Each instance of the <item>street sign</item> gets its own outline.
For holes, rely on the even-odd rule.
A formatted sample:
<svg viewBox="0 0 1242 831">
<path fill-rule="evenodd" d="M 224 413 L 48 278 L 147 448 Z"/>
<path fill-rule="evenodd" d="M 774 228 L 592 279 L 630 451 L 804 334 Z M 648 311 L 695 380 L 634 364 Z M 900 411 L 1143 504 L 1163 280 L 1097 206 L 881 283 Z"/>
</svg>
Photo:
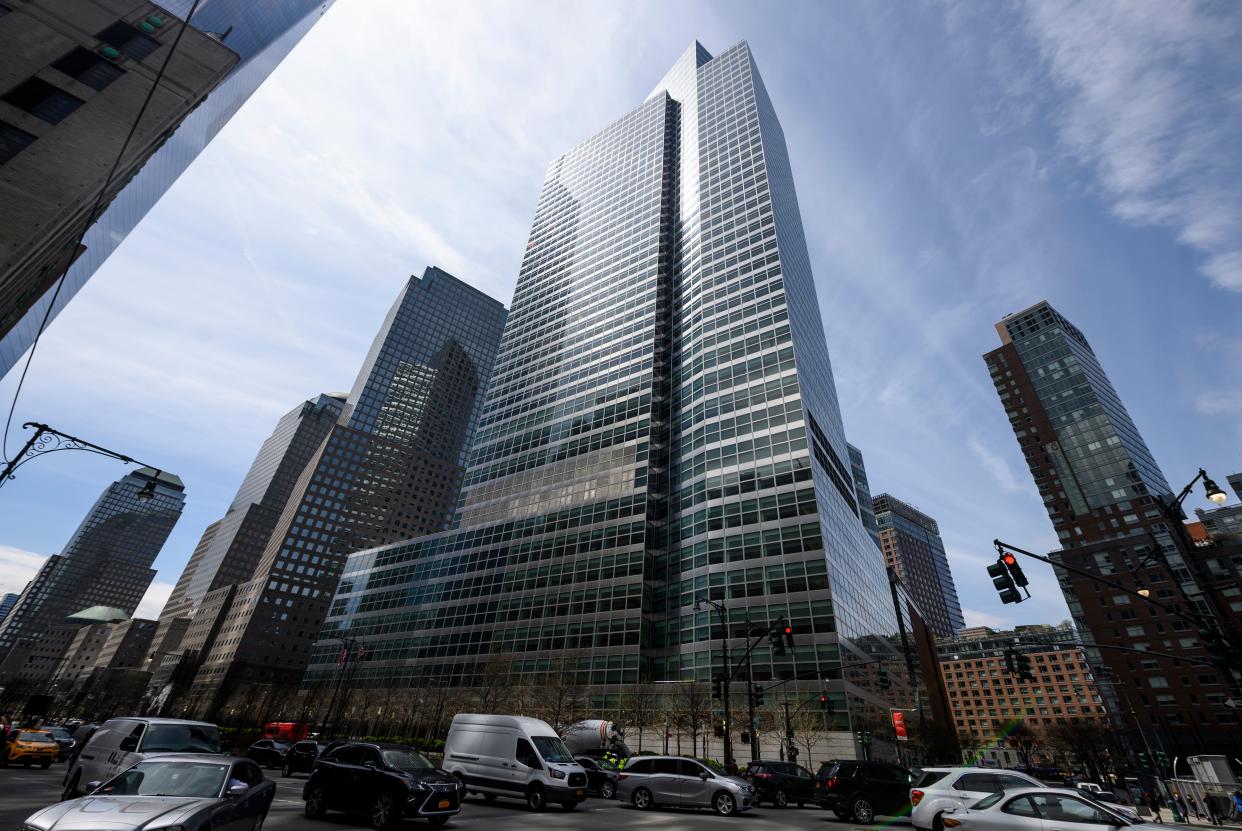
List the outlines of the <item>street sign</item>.
<svg viewBox="0 0 1242 831">
<path fill-rule="evenodd" d="M 1242 700 L 1230 698 L 1231 699 L 1227 699 L 1222 703 L 1227 707 L 1234 709 L 1238 709 L 1242 704 Z"/>
<path fill-rule="evenodd" d="M 906 726 L 904 720 L 904 713 L 897 711 L 892 711 L 892 718 L 895 735 L 898 741 L 908 741 L 908 735 Z"/>
</svg>

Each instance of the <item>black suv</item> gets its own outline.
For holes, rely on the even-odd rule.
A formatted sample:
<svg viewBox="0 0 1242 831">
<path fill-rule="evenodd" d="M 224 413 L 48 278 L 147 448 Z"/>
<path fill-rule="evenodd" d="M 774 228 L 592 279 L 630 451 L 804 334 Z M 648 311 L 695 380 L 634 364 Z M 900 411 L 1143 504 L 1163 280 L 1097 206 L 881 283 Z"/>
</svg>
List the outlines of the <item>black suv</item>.
<svg viewBox="0 0 1242 831">
<path fill-rule="evenodd" d="M 293 744 L 285 753 L 282 768 L 282 777 L 289 777 L 296 773 L 310 773 L 314 768 L 316 762 L 322 755 L 344 743 L 339 741 L 329 742 L 310 740 L 303 740 Z"/>
<path fill-rule="evenodd" d="M 261 767 L 270 768 L 281 768 L 284 763 L 285 754 L 289 747 L 288 742 L 265 739 L 260 739 L 252 744 L 247 750 L 246 757 L 258 763 Z"/>
<path fill-rule="evenodd" d="M 433 765 L 412 747 L 400 744 L 351 742 L 332 749 L 320 757 L 303 789 L 306 818 L 321 819 L 329 809 L 366 815 L 372 827 L 378 829 L 394 828 L 404 816 L 425 818 L 434 827 L 441 827 L 452 816 L 460 812 L 461 786 L 454 777 Z"/>
<path fill-rule="evenodd" d="M 815 778 L 810 772 L 793 762 L 771 761 L 751 761 L 741 776 L 755 787 L 755 805 L 768 801 L 779 808 L 784 808 L 790 803 L 796 803 L 800 807 L 815 800 Z"/>
<path fill-rule="evenodd" d="M 815 801 L 822 807 L 830 810 L 840 819 L 851 819 L 860 824 L 870 824 L 876 815 L 895 817 L 907 817 L 911 812 L 909 793 L 914 778 L 907 769 L 893 763 L 872 761 L 832 761 L 823 763 L 816 777 Z"/>
</svg>

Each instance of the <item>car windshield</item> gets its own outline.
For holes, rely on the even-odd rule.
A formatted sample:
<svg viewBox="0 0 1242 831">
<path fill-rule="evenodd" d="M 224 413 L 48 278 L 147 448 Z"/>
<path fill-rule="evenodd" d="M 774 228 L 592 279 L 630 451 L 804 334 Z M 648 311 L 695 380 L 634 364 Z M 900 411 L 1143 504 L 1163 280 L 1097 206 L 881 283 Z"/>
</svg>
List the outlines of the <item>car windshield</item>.
<svg viewBox="0 0 1242 831">
<path fill-rule="evenodd" d="M 52 736 L 47 733 L 41 732 L 20 732 L 17 737 L 17 741 L 37 743 L 46 743 L 54 741 Z"/>
<path fill-rule="evenodd" d="M 220 753 L 220 744 L 219 733 L 214 725 L 186 724 L 152 724 L 147 730 L 142 748 L 143 753 L 166 752 L 187 752 Z"/>
<path fill-rule="evenodd" d="M 40 727 L 39 729 L 50 733 L 57 738 L 71 738 L 71 735 L 68 730 L 62 727 L 56 727 Z"/>
<path fill-rule="evenodd" d="M 727 775 L 725 769 L 718 763 L 713 760 L 697 760 L 716 773 L 723 776 Z"/>
<path fill-rule="evenodd" d="M 95 793 L 110 796 L 166 796 L 212 798 L 219 796 L 229 768 L 229 764 L 189 762 L 169 762 L 150 760 L 139 764 L 101 786 Z"/>
<path fill-rule="evenodd" d="M 407 771 L 432 769 L 434 767 L 431 762 L 419 753 L 415 751 L 404 749 L 386 749 L 381 751 L 381 755 L 388 766 L 395 769 Z"/>
<path fill-rule="evenodd" d="M 983 798 L 970 807 L 973 809 L 985 809 L 990 808 L 1006 796 L 1005 792 L 999 791 Z"/>
<path fill-rule="evenodd" d="M 573 763 L 574 759 L 560 739 L 555 737 L 532 736 L 532 741 L 543 760 L 550 763 Z"/>
</svg>

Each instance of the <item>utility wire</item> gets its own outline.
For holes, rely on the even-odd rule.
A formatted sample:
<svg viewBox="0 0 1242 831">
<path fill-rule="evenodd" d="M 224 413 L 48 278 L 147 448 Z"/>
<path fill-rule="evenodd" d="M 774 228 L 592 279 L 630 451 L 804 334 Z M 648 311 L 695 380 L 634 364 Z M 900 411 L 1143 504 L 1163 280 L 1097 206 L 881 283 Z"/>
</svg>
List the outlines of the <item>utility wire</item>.
<svg viewBox="0 0 1242 831">
<path fill-rule="evenodd" d="M 86 219 L 82 230 L 70 251 L 76 251 L 95 222 L 105 197 L 129 146 L 177 48 L 201 1 L 194 0 L 182 26 L 176 35 L 136 116 Z M 61 273 L 26 358 L 6 419 L 0 450 L 5 462 L 10 461 L 7 452 L 7 443 L 14 413 L 39 341 L 47 325 L 73 261 L 71 260 Z"/>
</svg>

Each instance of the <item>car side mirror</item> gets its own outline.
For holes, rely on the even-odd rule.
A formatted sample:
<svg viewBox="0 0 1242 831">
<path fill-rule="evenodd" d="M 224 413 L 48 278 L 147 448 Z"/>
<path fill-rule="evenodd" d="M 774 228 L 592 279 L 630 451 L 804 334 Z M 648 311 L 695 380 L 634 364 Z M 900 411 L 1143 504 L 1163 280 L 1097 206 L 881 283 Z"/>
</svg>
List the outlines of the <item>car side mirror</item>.
<svg viewBox="0 0 1242 831">
<path fill-rule="evenodd" d="M 230 785 L 226 793 L 227 797 L 231 799 L 238 799 L 246 795 L 249 789 L 248 785 L 240 783 L 236 784 Z"/>
<path fill-rule="evenodd" d="M 102 782 L 97 780 L 85 783 L 85 792 L 89 793 L 97 790 L 101 786 Z"/>
<path fill-rule="evenodd" d="M 125 738 L 120 742 L 119 747 L 120 750 L 126 752 L 133 752 L 137 750 L 138 741 L 136 737 L 130 736 Z"/>
<path fill-rule="evenodd" d="M 703 781 L 708 781 L 713 776 L 709 773 L 704 771 L 699 774 L 699 778 Z"/>
</svg>

